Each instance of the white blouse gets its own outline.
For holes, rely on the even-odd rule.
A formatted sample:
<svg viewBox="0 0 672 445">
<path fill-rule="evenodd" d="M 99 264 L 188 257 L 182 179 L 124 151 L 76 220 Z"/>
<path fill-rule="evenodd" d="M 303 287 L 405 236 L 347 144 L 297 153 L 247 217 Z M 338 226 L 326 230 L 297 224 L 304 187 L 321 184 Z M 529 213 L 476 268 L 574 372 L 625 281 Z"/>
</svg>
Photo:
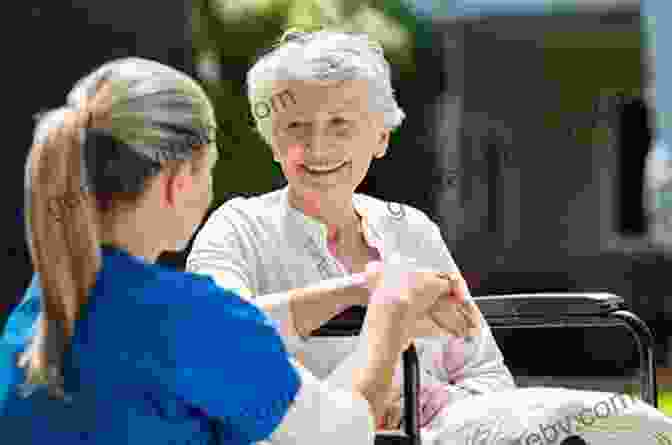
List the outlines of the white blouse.
<svg viewBox="0 0 672 445">
<path fill-rule="evenodd" d="M 240 295 L 253 301 L 263 299 L 269 316 L 276 321 L 290 354 L 300 352 L 303 363 L 313 376 L 326 382 L 331 378 L 347 389 L 344 377 L 365 360 L 356 353 L 362 339 L 356 337 L 311 337 L 305 340 L 291 335 L 288 323 L 289 310 L 286 291 L 310 286 L 324 280 L 346 276 L 348 272 L 328 250 L 326 225 L 289 206 L 287 187 L 273 192 L 250 198 L 235 198 L 225 203 L 213 213 L 195 239 L 187 264 L 187 270 L 210 275 L 222 287 L 237 290 Z M 457 338 L 450 335 L 417 339 L 415 343 L 421 367 L 420 426 L 431 428 L 430 420 L 455 402 L 471 395 L 515 388 L 515 384 L 487 323 L 481 316 L 480 333 L 477 337 Z M 444 272 L 459 271 L 441 236 L 438 226 L 421 211 L 410 206 L 386 202 L 361 194 L 353 194 L 354 209 L 363 217 L 363 233 L 369 245 L 376 248 L 385 262 L 393 255 L 414 259 L 418 267 Z M 400 365 L 394 378 L 398 385 L 403 383 Z M 356 415 L 354 411 L 345 410 L 344 415 Z"/>
</svg>

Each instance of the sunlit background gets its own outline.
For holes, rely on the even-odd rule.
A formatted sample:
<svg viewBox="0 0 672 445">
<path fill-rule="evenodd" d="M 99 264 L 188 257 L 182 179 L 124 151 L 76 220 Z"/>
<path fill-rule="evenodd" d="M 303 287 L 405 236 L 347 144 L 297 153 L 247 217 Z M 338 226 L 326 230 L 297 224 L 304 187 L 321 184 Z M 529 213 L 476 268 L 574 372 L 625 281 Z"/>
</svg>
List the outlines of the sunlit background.
<svg viewBox="0 0 672 445">
<path fill-rule="evenodd" d="M 641 16 L 639 1 L 441 0 L 197 0 L 183 2 L 75 0 L 68 6 L 34 2 L 22 6 L 18 53 L 10 64 L 16 87 L 24 93 L 12 118 L 19 122 L 12 132 L 10 201 L 6 221 L 13 222 L 7 233 L 7 281 L 2 302 L 8 310 L 20 299 L 31 273 L 23 239 L 22 200 L 23 163 L 30 139 L 34 112 L 61 104 L 74 79 L 110 58 L 135 55 L 157 59 L 199 77 L 214 101 L 218 118 L 221 159 L 216 170 L 216 206 L 237 195 L 264 193 L 285 185 L 279 168 L 259 136 L 254 133 L 244 85 L 246 70 L 290 27 L 313 29 L 324 26 L 367 33 L 381 43 L 393 68 L 393 86 L 408 117 L 401 129 L 394 133 L 389 156 L 375 163 L 359 191 L 382 198 L 411 204 L 429 213 L 440 225 L 444 236 L 476 295 L 545 291 L 606 291 L 618 294 L 655 330 L 659 368 L 672 367 L 668 340 L 672 334 L 666 274 L 672 264 L 665 240 L 653 230 L 656 195 L 646 181 L 647 157 L 651 150 L 654 123 L 650 34 L 656 21 Z M 550 329 L 535 336 L 535 344 L 518 332 L 497 332 L 498 341 L 516 374 L 533 381 L 536 376 L 582 376 L 574 383 L 623 388 L 636 380 L 636 350 L 626 330 Z M 163 261 L 181 266 L 185 254 L 164 256 Z"/>
</svg>

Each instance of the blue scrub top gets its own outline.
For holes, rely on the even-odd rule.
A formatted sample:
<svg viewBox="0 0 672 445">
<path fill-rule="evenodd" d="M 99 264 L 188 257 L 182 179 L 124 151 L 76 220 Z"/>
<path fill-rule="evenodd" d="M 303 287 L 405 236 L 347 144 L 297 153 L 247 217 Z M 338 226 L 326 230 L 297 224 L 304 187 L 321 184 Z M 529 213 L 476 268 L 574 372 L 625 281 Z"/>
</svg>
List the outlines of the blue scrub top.
<svg viewBox="0 0 672 445">
<path fill-rule="evenodd" d="M 16 386 L 24 381 L 24 370 L 16 367 L 16 354 L 25 348 L 40 310 L 41 290 L 35 277 L 23 301 L 11 314 L 0 342 L 0 442 L 14 445 L 43 444 L 149 445 L 154 444 L 250 444 L 266 439 L 282 420 L 300 387 L 300 379 L 272 322 L 255 306 L 240 299 L 238 295 L 218 287 L 211 278 L 148 264 L 122 250 L 104 247 L 102 266 L 82 316 L 76 323 L 75 334 L 64 360 L 65 390 L 72 402 L 49 399 L 42 388 L 24 400 L 17 395 Z"/>
</svg>

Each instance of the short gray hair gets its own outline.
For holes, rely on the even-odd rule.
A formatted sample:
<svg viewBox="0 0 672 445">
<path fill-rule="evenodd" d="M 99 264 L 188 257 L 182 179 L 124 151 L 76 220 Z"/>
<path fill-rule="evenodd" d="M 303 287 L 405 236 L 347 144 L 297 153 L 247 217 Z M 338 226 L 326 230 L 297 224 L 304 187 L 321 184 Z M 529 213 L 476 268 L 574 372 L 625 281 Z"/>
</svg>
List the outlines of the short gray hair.
<svg viewBox="0 0 672 445">
<path fill-rule="evenodd" d="M 384 126 L 389 129 L 397 129 L 401 124 L 406 115 L 396 102 L 391 82 L 390 66 L 385 58 L 383 49 L 379 43 L 369 39 L 368 35 L 326 30 L 311 33 L 297 32 L 286 33 L 280 45 L 257 61 L 247 74 L 247 93 L 257 129 L 266 142 L 270 144 L 272 131 L 272 119 L 264 119 L 255 112 L 255 107 L 260 104 L 272 102 L 273 84 L 279 80 L 370 80 L 370 111 L 383 112 Z"/>
</svg>

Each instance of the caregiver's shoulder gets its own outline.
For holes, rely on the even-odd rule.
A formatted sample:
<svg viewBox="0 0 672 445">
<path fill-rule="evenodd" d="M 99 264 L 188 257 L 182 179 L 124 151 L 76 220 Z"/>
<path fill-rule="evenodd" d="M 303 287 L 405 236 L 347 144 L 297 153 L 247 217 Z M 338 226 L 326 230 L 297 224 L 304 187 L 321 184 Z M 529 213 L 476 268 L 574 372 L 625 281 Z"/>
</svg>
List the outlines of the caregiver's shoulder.
<svg viewBox="0 0 672 445">
<path fill-rule="evenodd" d="M 167 267 L 157 266 L 151 269 L 151 279 L 145 278 L 145 283 L 152 283 L 151 290 L 145 294 L 143 301 L 151 306 L 155 305 L 172 308 L 171 312 L 183 315 L 187 313 L 194 315 L 198 313 L 202 316 L 225 317 L 231 321 L 253 321 L 261 325 L 274 326 L 256 306 L 244 300 L 235 292 L 219 287 L 210 276 L 189 272 L 177 271 Z"/>
</svg>

